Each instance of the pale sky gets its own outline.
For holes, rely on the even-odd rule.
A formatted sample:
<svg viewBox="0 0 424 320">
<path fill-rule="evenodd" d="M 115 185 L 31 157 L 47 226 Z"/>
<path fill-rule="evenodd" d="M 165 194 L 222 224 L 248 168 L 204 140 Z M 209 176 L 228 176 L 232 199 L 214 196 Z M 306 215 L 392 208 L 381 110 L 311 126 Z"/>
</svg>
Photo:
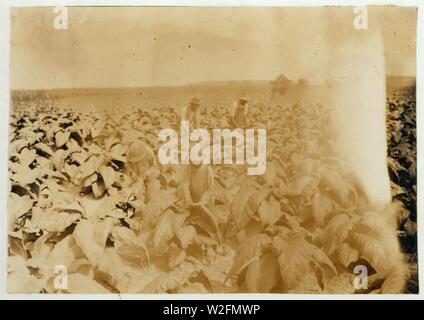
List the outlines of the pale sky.
<svg viewBox="0 0 424 320">
<path fill-rule="evenodd" d="M 353 8 L 184 8 L 166 7 L 124 8 L 118 7 L 68 8 L 69 25 L 67 30 L 57 30 L 52 26 L 55 15 L 52 7 L 38 8 L 16 8 L 12 10 L 11 25 L 11 89 L 65 88 L 70 87 L 119 87 L 177 85 L 201 81 L 228 80 L 272 80 L 282 72 L 291 79 L 304 78 L 316 83 L 323 80 L 322 71 L 331 60 L 332 47 L 328 43 L 340 43 L 365 31 L 359 31 L 352 28 Z M 369 30 L 381 30 L 386 58 L 386 74 L 415 75 L 416 63 L 416 12 L 415 8 L 383 7 L 368 9 Z"/>
</svg>

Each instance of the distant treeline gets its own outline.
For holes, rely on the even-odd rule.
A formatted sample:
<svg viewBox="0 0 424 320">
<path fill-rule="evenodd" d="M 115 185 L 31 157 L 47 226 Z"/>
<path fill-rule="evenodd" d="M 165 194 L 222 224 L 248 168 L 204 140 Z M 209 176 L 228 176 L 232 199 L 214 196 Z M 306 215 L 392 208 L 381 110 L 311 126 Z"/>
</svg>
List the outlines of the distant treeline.
<svg viewBox="0 0 424 320">
<path fill-rule="evenodd" d="M 175 89 L 183 87 L 187 89 L 205 87 L 211 87 L 215 88 L 220 87 L 240 87 L 240 89 L 244 88 L 261 87 L 271 87 L 274 81 L 266 81 L 260 80 L 258 81 L 217 81 L 192 83 L 185 86 L 177 87 L 129 87 L 125 88 L 121 87 L 111 88 L 76 88 L 54 89 L 32 90 L 11 90 L 11 98 L 13 102 L 22 101 L 27 101 L 35 99 L 48 100 L 50 99 L 65 98 L 76 96 L 82 97 L 85 96 L 99 96 L 132 95 L 141 95 L 145 92 L 151 90 L 157 90 L 161 88 Z M 400 87 L 415 86 L 416 78 L 407 76 L 394 76 L 390 75 L 386 77 L 386 84 L 388 88 Z M 302 83 L 298 80 L 298 84 Z"/>
</svg>

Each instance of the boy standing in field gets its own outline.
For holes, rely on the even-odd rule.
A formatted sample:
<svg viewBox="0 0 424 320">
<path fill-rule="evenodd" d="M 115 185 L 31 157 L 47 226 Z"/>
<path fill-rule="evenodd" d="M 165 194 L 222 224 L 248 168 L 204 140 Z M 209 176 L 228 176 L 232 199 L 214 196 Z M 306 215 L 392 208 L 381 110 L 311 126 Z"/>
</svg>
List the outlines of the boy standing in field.
<svg viewBox="0 0 424 320">
<path fill-rule="evenodd" d="M 233 107 L 231 113 L 231 118 L 232 126 L 235 128 L 245 128 L 247 124 L 247 120 L 248 106 L 249 97 L 246 95 L 242 95 L 237 102 L 234 102 Z"/>
<path fill-rule="evenodd" d="M 200 103 L 199 99 L 194 97 L 190 102 L 190 103 L 187 107 L 183 108 L 181 119 L 183 121 L 189 121 L 189 123 L 190 127 L 195 128 L 199 128 L 200 122 Z"/>
</svg>

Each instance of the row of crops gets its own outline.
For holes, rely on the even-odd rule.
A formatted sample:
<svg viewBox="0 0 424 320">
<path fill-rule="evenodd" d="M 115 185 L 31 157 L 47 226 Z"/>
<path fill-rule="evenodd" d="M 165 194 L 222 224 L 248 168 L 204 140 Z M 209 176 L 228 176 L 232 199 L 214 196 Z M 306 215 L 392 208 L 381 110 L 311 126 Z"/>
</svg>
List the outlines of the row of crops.
<svg viewBox="0 0 424 320">
<path fill-rule="evenodd" d="M 267 127 L 267 172 L 261 176 L 247 176 L 245 168 L 231 165 L 213 165 L 199 178 L 206 187 L 199 202 L 187 201 L 184 190 L 196 188 L 188 172 L 191 167 L 182 165 L 162 166 L 154 159 L 158 149 L 157 133 L 163 128 L 177 128 L 179 121 L 178 111 L 169 107 L 144 109 L 135 107 L 124 110 L 68 109 L 56 107 L 54 100 L 31 100 L 17 104 L 10 116 L 9 176 L 10 182 L 8 224 L 9 235 L 8 288 L 10 292 L 77 293 L 188 293 L 273 292 L 322 293 L 346 292 L 374 293 L 403 292 L 406 278 L 413 274 L 416 233 L 415 101 L 413 90 L 401 89 L 389 97 L 389 163 L 400 226 L 399 232 L 407 257 L 402 257 L 396 252 L 397 236 L 391 226 L 388 215 L 370 210 L 355 188 L 341 158 L 333 149 L 336 136 L 326 124 L 329 120 L 328 110 L 320 104 L 292 104 L 279 107 L 258 103 L 249 114 L 250 127 Z M 224 128 L 228 126 L 229 108 L 217 106 L 202 113 L 201 126 L 208 128 Z M 365 264 L 370 272 L 368 289 L 354 287 L 354 267 Z M 66 285 L 58 285 L 57 279 L 65 272 L 67 277 Z M 411 281 L 408 290 L 414 290 Z"/>
</svg>

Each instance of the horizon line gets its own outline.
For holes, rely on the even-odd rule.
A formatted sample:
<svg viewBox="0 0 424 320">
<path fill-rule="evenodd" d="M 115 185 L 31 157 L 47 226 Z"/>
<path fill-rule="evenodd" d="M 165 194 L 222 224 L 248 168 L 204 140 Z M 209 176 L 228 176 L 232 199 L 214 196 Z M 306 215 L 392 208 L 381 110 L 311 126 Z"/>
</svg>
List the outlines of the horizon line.
<svg viewBox="0 0 424 320">
<path fill-rule="evenodd" d="M 82 90 L 115 89 L 134 89 L 157 88 L 182 87 L 190 86 L 207 83 L 234 82 L 272 82 L 276 80 L 268 80 L 260 79 L 258 80 L 207 80 L 195 82 L 191 82 L 184 84 L 153 85 L 137 86 L 118 86 L 112 87 L 106 86 L 102 86 L 94 87 L 96 86 L 78 87 L 72 87 L 38 88 L 10 88 L 9 90 L 10 92 L 17 91 L 37 91 L 60 90 Z M 415 78 L 416 80 L 416 75 L 401 75 L 387 74 L 386 77 L 392 77 Z M 311 83 L 311 85 L 324 85 L 324 81 L 320 83 Z M 300 78 L 296 79 L 289 79 L 290 81 L 297 82 Z"/>
</svg>

